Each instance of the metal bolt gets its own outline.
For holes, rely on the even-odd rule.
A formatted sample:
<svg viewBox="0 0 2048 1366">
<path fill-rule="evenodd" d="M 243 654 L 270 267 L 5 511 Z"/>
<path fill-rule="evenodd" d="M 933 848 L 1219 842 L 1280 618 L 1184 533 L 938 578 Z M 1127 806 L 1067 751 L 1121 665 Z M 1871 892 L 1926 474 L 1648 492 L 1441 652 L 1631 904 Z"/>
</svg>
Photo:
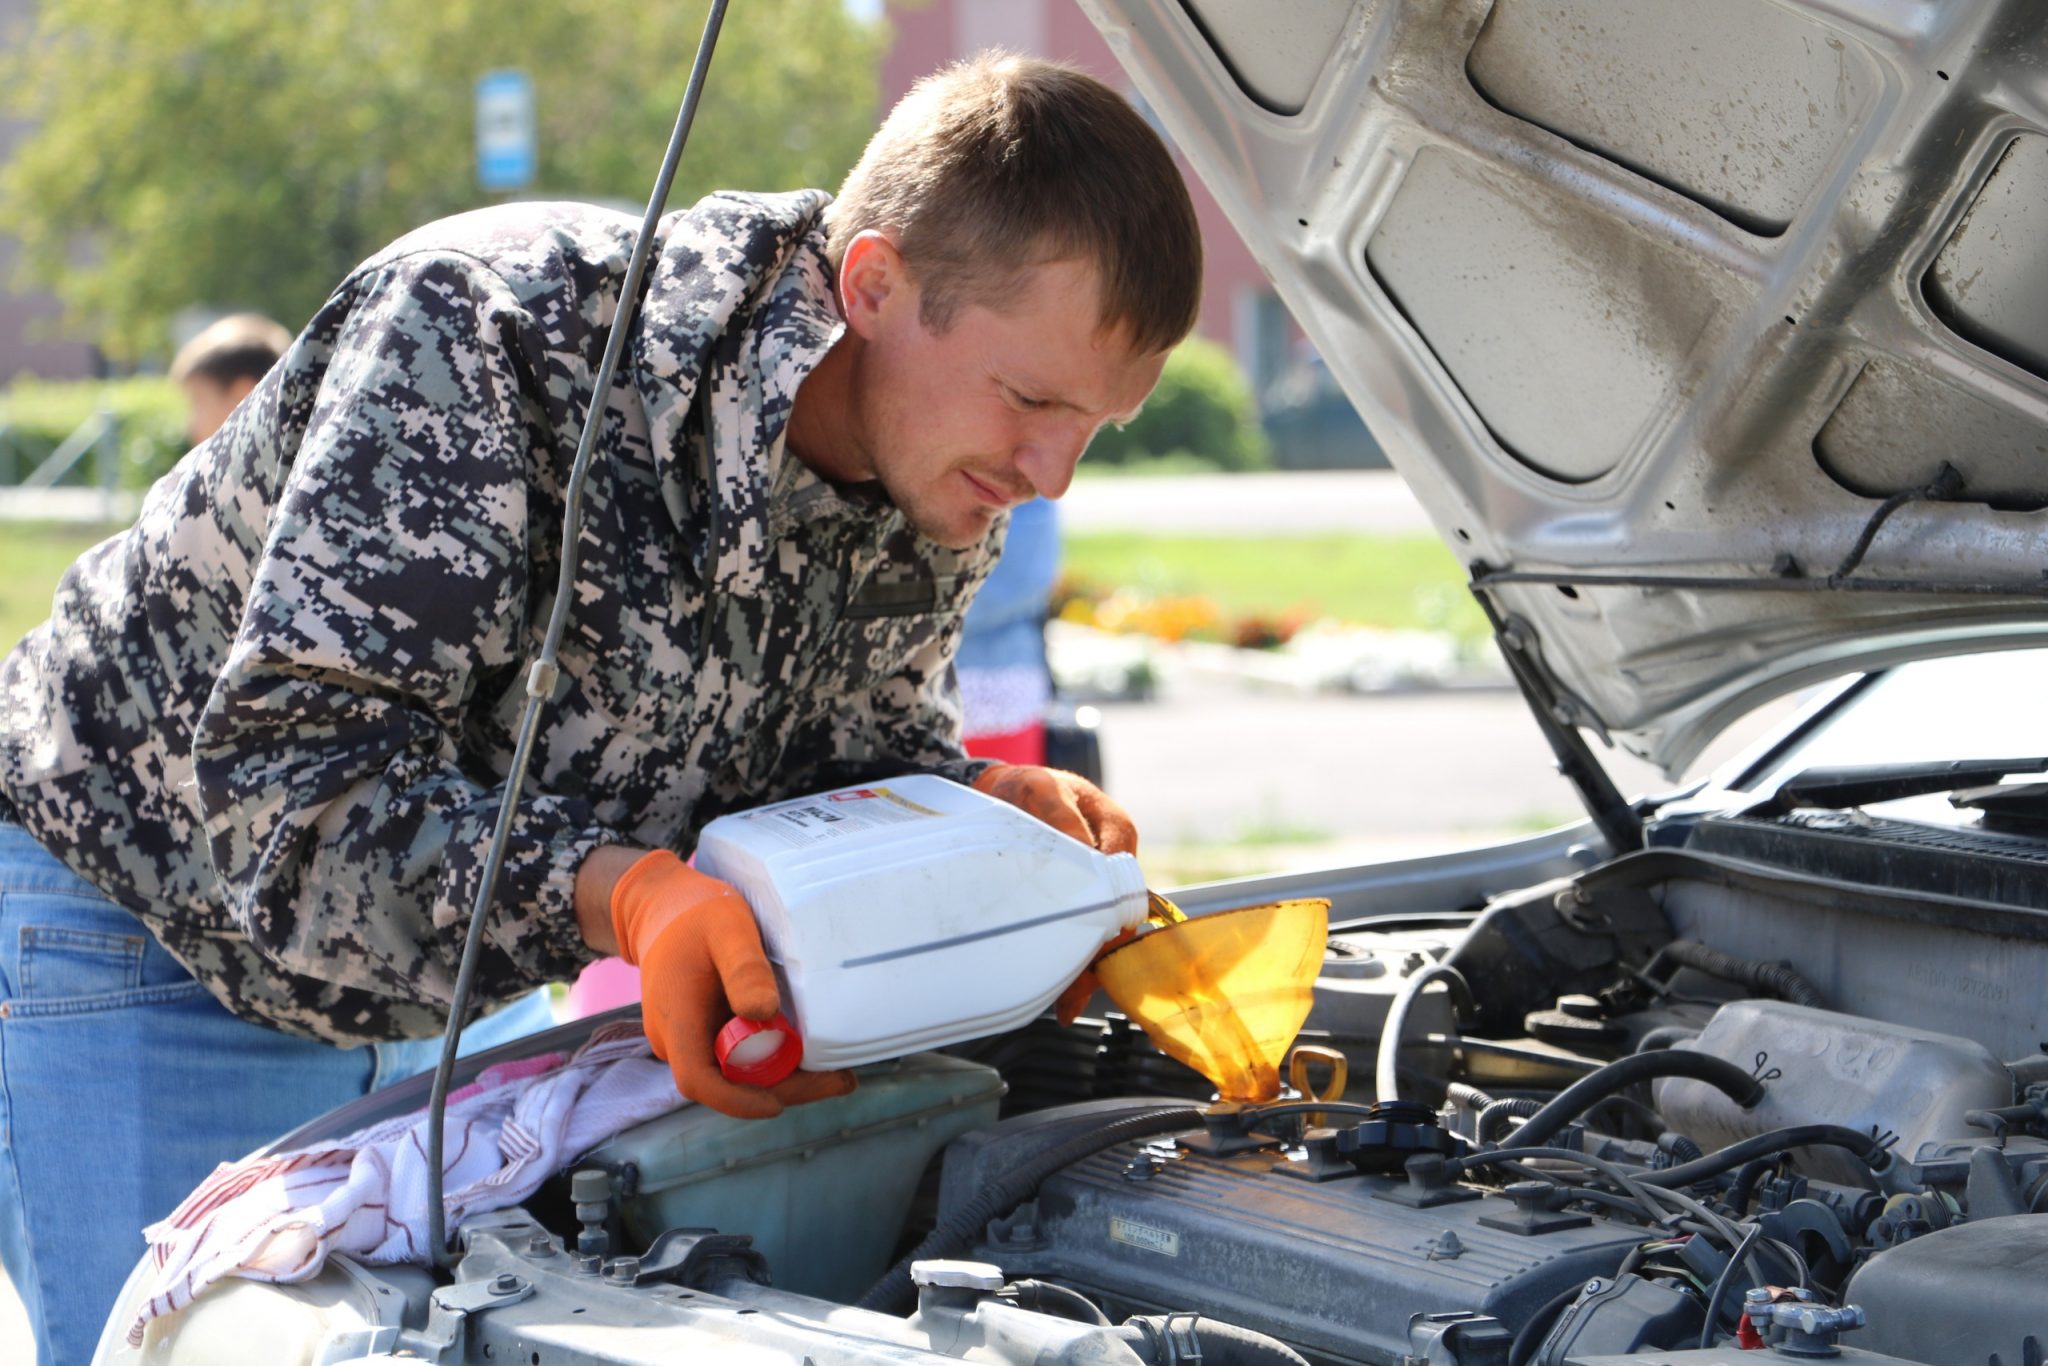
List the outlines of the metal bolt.
<svg viewBox="0 0 2048 1366">
<path fill-rule="evenodd" d="M 606 1269 L 607 1277 L 614 1281 L 630 1283 L 637 1277 L 640 1267 L 639 1258 L 630 1256 L 622 1256 L 613 1260 Z"/>
<path fill-rule="evenodd" d="M 531 1237 L 528 1246 L 528 1253 L 535 1255 L 550 1255 L 553 1250 L 553 1243 L 549 1234 L 544 1231 L 536 1231 Z"/>
<path fill-rule="evenodd" d="M 523 1288 L 524 1282 L 515 1273 L 505 1272 L 497 1275 L 491 1283 L 491 1291 L 496 1294 L 507 1295 L 516 1293 Z"/>
</svg>

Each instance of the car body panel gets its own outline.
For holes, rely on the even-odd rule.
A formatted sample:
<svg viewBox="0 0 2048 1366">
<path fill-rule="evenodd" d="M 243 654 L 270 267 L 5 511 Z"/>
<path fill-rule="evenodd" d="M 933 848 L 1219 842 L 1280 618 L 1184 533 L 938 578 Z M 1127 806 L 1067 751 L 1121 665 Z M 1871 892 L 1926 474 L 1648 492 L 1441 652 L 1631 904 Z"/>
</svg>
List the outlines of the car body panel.
<svg viewBox="0 0 2048 1366">
<path fill-rule="evenodd" d="M 2048 77 L 2048 9 L 2035 4 L 1932 5 L 1888 0 L 1734 0 L 1694 7 L 1639 0 L 1312 0 L 1273 8 L 1205 0 L 1082 0 L 1144 97 L 1220 202 L 1445 538 L 1523 635 L 1571 719 L 1676 772 L 1743 710 L 1813 681 L 1916 657 L 2046 641 L 2048 634 Z M 1946 502 L 1916 497 L 1948 462 L 1961 484 Z"/>
</svg>

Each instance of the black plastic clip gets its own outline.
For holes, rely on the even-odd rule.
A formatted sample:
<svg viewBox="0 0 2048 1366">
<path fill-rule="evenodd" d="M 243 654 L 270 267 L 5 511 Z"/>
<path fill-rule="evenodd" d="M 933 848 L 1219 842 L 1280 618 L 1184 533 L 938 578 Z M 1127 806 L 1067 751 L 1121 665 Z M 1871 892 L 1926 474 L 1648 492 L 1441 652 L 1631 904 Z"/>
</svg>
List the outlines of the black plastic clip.
<svg viewBox="0 0 2048 1366">
<path fill-rule="evenodd" d="M 766 1257 L 752 1246 L 752 1236 L 739 1234 L 722 1234 L 713 1229 L 687 1228 L 668 1230 L 658 1236 L 641 1261 L 631 1283 L 636 1287 L 669 1282 L 690 1289 L 701 1289 L 711 1282 L 741 1277 L 764 1286 L 772 1284 Z"/>
</svg>

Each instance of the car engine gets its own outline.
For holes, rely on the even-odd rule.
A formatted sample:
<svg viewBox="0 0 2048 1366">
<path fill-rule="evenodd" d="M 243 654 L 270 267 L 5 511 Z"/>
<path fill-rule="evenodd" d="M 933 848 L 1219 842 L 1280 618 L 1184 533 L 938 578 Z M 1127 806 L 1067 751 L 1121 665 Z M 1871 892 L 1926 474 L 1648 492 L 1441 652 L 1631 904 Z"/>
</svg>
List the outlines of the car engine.
<svg viewBox="0 0 2048 1366">
<path fill-rule="evenodd" d="M 303 1286 L 225 1285 L 108 1361 L 653 1363 L 708 1355 L 765 1362 L 1316 1362 L 1411 1366 L 1612 1366 L 1833 1358 L 1846 1362 L 2013 1366 L 2048 1354 L 2048 1310 L 2034 1301 L 2048 1252 L 2048 1032 L 2033 984 L 2048 977 L 2048 942 L 2033 911 L 1949 908 L 1934 898 L 1862 889 L 1685 851 L 1652 849 L 1458 913 L 1355 922 L 1336 930 L 1286 1096 L 1262 1107 L 1211 1104 L 1209 1086 L 1115 1016 L 1030 1028 L 864 1075 L 868 1113 L 800 1107 L 805 1127 L 768 1142 L 685 1109 L 606 1145 L 525 1207 L 470 1221 L 452 1280 L 337 1260 Z"/>
</svg>

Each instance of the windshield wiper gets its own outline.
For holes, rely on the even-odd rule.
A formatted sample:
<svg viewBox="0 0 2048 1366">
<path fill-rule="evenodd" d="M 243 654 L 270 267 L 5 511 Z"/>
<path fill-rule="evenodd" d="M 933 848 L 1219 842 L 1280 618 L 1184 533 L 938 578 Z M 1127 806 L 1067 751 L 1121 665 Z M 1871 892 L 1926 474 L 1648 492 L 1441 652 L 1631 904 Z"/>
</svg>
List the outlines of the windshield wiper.
<svg viewBox="0 0 2048 1366">
<path fill-rule="evenodd" d="M 1802 808 L 1843 809 L 1915 796 L 1936 794 L 1995 784 L 2008 775 L 2048 772 L 2048 757 L 2009 758 L 1817 767 L 1803 770 L 1781 784 L 1773 798 L 1754 814 L 1781 814 Z"/>
</svg>

